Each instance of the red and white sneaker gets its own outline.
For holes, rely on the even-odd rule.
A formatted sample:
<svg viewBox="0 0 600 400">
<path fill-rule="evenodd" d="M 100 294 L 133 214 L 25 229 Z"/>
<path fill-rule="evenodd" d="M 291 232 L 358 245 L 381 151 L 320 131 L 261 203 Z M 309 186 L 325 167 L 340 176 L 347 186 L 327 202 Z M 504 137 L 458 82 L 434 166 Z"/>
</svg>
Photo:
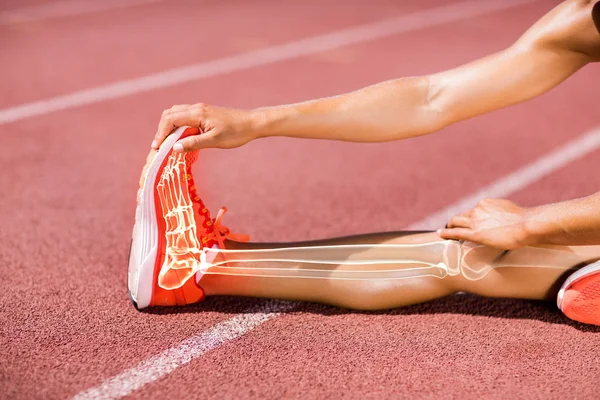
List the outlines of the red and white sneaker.
<svg viewBox="0 0 600 400">
<path fill-rule="evenodd" d="M 181 138 L 199 133 L 198 128 L 183 127 L 178 129 L 166 138 L 158 151 L 151 150 L 141 176 L 137 202 L 136 216 L 129 258 L 128 285 L 130 297 L 136 308 L 141 309 L 152 306 L 169 306 L 191 304 L 203 300 L 204 293 L 199 283 L 202 274 L 200 256 L 204 248 L 224 248 L 224 242 L 226 238 L 247 242 L 248 237 L 244 235 L 233 235 L 219 223 L 226 209 L 222 208 L 216 219 L 211 219 L 210 214 L 197 193 L 191 170 L 192 164 L 198 159 L 198 152 L 178 153 L 172 151 L 173 145 Z"/>
<path fill-rule="evenodd" d="M 600 325 L 600 260 L 580 269 L 572 274 L 563 284 L 557 296 L 557 304 L 560 310 L 570 319 L 588 324 Z"/>
</svg>

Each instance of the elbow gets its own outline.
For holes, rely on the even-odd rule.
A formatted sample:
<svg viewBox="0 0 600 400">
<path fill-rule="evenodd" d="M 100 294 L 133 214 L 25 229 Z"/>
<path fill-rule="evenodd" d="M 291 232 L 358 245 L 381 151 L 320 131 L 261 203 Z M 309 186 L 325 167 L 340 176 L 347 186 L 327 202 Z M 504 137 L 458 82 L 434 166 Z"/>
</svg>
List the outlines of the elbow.
<svg viewBox="0 0 600 400">
<path fill-rule="evenodd" d="M 455 120 L 452 114 L 451 109 L 447 104 L 444 104 L 444 95 L 447 91 L 438 76 L 433 75 L 427 77 L 427 95 L 424 108 L 427 122 L 427 130 L 429 134 L 440 130 L 452 124 Z"/>
</svg>

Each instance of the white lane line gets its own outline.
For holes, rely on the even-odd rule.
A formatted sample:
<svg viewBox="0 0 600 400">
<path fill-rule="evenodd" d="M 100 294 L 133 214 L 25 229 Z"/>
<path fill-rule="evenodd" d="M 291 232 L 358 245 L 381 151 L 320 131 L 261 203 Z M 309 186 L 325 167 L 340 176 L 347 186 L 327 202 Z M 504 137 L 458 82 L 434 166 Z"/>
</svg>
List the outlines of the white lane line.
<svg viewBox="0 0 600 400">
<path fill-rule="evenodd" d="M 463 198 L 443 209 L 407 227 L 411 230 L 430 229 L 438 229 L 443 227 L 451 217 L 474 206 L 480 200 L 486 198 L 502 198 L 518 191 L 562 168 L 568 164 L 600 148 L 600 127 L 597 127 L 536 160 L 501 178 L 470 195 Z"/>
<path fill-rule="evenodd" d="M 117 9 L 166 1 L 164 0 L 112 0 L 92 1 L 73 0 L 69 1 L 63 1 L 25 7 L 12 10 L 0 11 L 0 26 L 26 22 L 30 22 L 55 18 L 68 17 L 76 16 Z"/>
<path fill-rule="evenodd" d="M 175 347 L 169 349 L 142 362 L 135 367 L 127 370 L 107 380 L 98 386 L 77 394 L 74 398 L 78 400 L 91 399 L 115 399 L 123 397 L 151 382 L 155 381 L 208 352 L 223 344 L 233 340 L 252 330 L 267 321 L 276 317 L 283 312 L 289 311 L 296 307 L 297 303 L 272 300 L 266 302 L 255 311 L 249 310 L 249 313 L 240 314 L 230 319 L 217 324 L 211 328 L 195 336 L 188 338 Z"/>
<path fill-rule="evenodd" d="M 184 341 L 179 345 L 142 362 L 137 366 L 107 380 L 100 385 L 75 395 L 75 399 L 114 399 L 122 397 L 170 373 L 175 369 L 188 363 L 193 359 L 201 356 L 211 350 L 250 331 L 279 314 L 293 309 L 298 303 L 268 301 L 258 313 L 242 314 L 216 325 L 207 331 Z M 436 228 L 444 225 L 448 217 L 473 205 L 481 198 L 490 197 L 505 197 L 529 185 L 574 161 L 600 148 L 600 126 L 580 136 L 538 159 L 499 179 L 487 186 L 418 222 L 412 225 L 407 229 Z"/>
<path fill-rule="evenodd" d="M 462 20 L 543 0 L 472 0 L 430 9 L 336 31 L 326 34 L 307 38 L 215 60 L 191 65 L 133 79 L 120 81 L 110 84 L 0 110 L 0 125 L 32 117 L 91 104 L 188 82 L 199 79 L 213 77 L 242 70 L 297 58 L 303 56 L 322 52 L 354 44 L 362 43 L 395 35 Z"/>
</svg>

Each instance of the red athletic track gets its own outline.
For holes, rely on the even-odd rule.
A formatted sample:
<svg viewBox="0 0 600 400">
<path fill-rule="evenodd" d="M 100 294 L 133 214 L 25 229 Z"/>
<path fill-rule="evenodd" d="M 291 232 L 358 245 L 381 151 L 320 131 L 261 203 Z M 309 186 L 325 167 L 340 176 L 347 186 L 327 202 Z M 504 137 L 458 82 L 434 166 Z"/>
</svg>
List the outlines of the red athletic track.
<svg viewBox="0 0 600 400">
<path fill-rule="evenodd" d="M 438 71 L 501 49 L 556 3 L 546 0 L 510 10 L 274 64 L 42 116 L 0 126 L 0 243 L 0 398 L 65 398 L 95 386 L 148 358 L 262 302 L 254 299 L 211 298 L 198 306 L 142 314 L 132 307 L 126 295 L 126 268 L 138 176 L 162 109 L 174 104 L 200 101 L 238 107 L 251 107 L 336 94 L 389 78 Z M 600 346 L 600 329 L 570 322 L 551 304 L 527 301 L 487 299 L 461 295 L 418 306 L 381 313 L 359 313 L 306 303 L 133 393 L 132 397 L 305 398 L 596 398 L 600 372 L 596 354 Z M 488 184 L 599 124 L 597 102 L 592 87 L 600 78 L 598 67 L 587 67 L 551 93 L 531 102 L 457 125 L 439 134 L 397 143 L 369 145 L 277 139 L 259 141 L 232 151 L 205 151 L 197 172 L 209 207 L 229 206 L 226 224 L 259 240 L 297 240 L 403 228 Z M 346 1 L 342 8 L 337 1 L 209 1 L 175 0 L 111 11 L 0 27 L 0 109 L 335 30 L 439 5 L 440 1 Z M 528 206 L 597 192 L 600 152 L 596 152 L 510 197 Z"/>
</svg>

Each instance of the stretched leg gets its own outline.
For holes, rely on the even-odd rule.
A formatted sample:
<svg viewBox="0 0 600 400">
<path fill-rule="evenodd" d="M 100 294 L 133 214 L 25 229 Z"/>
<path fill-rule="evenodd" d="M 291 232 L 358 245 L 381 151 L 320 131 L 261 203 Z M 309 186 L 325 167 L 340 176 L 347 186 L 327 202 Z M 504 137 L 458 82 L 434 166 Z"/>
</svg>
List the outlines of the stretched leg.
<svg viewBox="0 0 600 400">
<path fill-rule="evenodd" d="M 439 260 L 440 250 L 452 245 L 454 251 L 458 242 L 444 242 L 433 232 L 407 232 L 366 235 L 312 242 L 283 244 L 245 244 L 229 241 L 223 243 L 224 237 L 235 238 L 219 222 L 219 216 L 213 220 L 196 192 L 190 169 L 196 154 L 172 155 L 170 147 L 177 139 L 199 132 L 193 129 L 181 129 L 171 135 L 159 151 L 150 154 L 141 181 L 130 255 L 128 285 L 132 300 L 140 308 L 157 305 L 178 305 L 194 303 L 202 299 L 204 295 L 224 294 L 312 301 L 359 309 L 384 309 L 422 302 L 458 292 L 469 292 L 485 296 L 543 299 L 553 296 L 567 273 L 583 264 L 599 259 L 600 246 L 527 248 L 512 252 L 501 260 L 500 251 L 484 247 L 463 247 L 460 269 L 450 272 L 450 263 L 445 263 L 447 274 L 437 274 L 444 279 L 421 273 L 423 265 L 435 265 L 423 260 Z M 317 267 L 325 278 L 267 277 L 211 274 L 210 269 L 218 270 L 218 259 L 208 261 L 207 249 L 241 249 L 247 254 L 246 262 L 239 259 L 228 272 L 235 271 L 235 267 L 254 269 L 261 263 L 260 252 L 245 251 L 293 246 L 295 255 L 301 254 L 285 272 L 301 273 L 314 268 L 314 257 L 321 246 L 354 245 L 360 251 L 330 258 Z M 380 279 L 379 270 L 388 268 L 391 261 L 393 269 L 400 270 L 401 279 Z M 350 280 L 333 278 L 356 276 L 357 268 L 367 271 L 379 279 Z M 399 248 L 398 253 L 387 256 L 385 268 L 380 263 L 382 248 Z M 206 274 L 200 279 L 201 290 L 192 280 L 197 271 Z M 391 244 L 395 246 L 368 246 L 368 244 Z M 422 246 L 396 246 L 410 244 L 427 244 Z M 576 284 L 590 286 L 588 280 Z M 433 267 L 428 269 L 440 272 L 442 268 Z"/>
<path fill-rule="evenodd" d="M 549 299 L 554 297 L 566 273 L 600 257 L 600 246 L 527 248 L 514 251 L 500 259 L 502 251 L 481 246 L 476 248 L 470 248 L 463 261 L 480 271 L 489 269 L 483 276 L 474 278 L 472 273 L 467 277 L 462 274 L 440 278 L 432 276 L 424 276 L 401 279 L 350 280 L 259 277 L 220 275 L 204 275 L 200 283 L 207 295 L 233 295 L 319 302 L 353 309 L 372 310 L 393 308 L 428 301 L 458 292 L 467 292 L 484 296 L 535 299 Z M 365 235 L 302 243 L 270 244 L 227 242 L 226 247 L 231 249 L 253 250 L 286 247 L 326 246 L 356 244 L 417 244 L 441 241 L 437 234 L 430 232 L 398 232 L 392 233 Z M 336 270 L 349 268 L 348 264 L 329 266 Z M 411 268 L 419 265 L 399 264 L 396 268 Z M 361 269 L 380 268 L 372 265 L 362 265 Z M 253 261 L 246 266 L 257 266 Z"/>
</svg>

